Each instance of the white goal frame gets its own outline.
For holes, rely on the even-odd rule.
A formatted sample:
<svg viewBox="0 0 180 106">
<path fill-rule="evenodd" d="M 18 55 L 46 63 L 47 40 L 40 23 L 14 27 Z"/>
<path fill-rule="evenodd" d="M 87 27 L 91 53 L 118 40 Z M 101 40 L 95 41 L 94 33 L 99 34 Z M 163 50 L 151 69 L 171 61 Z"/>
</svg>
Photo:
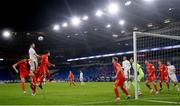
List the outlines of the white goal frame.
<svg viewBox="0 0 180 106">
<path fill-rule="evenodd" d="M 137 70 L 136 72 L 137 68 L 137 38 L 139 37 L 148 36 L 156 37 L 167 38 L 176 40 L 180 40 L 180 36 L 167 35 L 159 34 L 150 33 L 142 32 L 133 32 L 133 55 L 135 66 L 134 75 L 135 89 L 135 99 L 138 99 L 138 87 L 137 74 Z M 138 33 L 138 36 L 137 35 Z"/>
</svg>

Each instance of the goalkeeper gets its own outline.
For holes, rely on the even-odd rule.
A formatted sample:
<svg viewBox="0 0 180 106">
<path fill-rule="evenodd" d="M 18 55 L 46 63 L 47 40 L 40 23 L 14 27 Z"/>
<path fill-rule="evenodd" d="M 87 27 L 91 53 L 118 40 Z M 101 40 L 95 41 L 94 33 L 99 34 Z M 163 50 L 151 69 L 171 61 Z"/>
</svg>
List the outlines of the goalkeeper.
<svg viewBox="0 0 180 106">
<path fill-rule="evenodd" d="M 137 70 L 138 74 L 137 78 L 138 84 L 138 95 L 142 95 L 142 94 L 139 83 L 144 77 L 144 73 L 142 69 L 141 64 L 140 66 L 137 62 Z M 135 64 L 133 58 L 131 58 L 130 60 L 130 64 L 131 63 L 134 70 L 135 72 Z M 135 86 L 135 82 L 134 81 L 132 82 L 133 86 Z"/>
</svg>

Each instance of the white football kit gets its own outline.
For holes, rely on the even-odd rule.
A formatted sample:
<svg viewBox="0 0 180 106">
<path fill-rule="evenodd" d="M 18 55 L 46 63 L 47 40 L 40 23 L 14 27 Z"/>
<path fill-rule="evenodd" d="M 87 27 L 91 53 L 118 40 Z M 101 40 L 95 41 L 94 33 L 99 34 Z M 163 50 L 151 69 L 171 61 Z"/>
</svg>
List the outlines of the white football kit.
<svg viewBox="0 0 180 106">
<path fill-rule="evenodd" d="M 34 70 L 38 67 L 38 63 L 36 55 L 36 51 L 32 48 L 29 49 L 29 53 L 30 63 L 29 61 L 31 71 L 36 71 Z"/>
<path fill-rule="evenodd" d="M 173 82 L 177 81 L 176 82 L 178 81 L 175 73 L 176 70 L 174 65 L 169 65 L 168 67 L 167 65 L 168 71 L 168 75 Z"/>
<path fill-rule="evenodd" d="M 80 82 L 83 82 L 83 74 L 84 73 L 80 72 Z"/>
<path fill-rule="evenodd" d="M 130 79 L 130 73 L 131 65 L 129 61 L 127 60 L 126 60 L 122 62 L 122 66 L 124 70 L 124 74 L 126 79 Z"/>
</svg>

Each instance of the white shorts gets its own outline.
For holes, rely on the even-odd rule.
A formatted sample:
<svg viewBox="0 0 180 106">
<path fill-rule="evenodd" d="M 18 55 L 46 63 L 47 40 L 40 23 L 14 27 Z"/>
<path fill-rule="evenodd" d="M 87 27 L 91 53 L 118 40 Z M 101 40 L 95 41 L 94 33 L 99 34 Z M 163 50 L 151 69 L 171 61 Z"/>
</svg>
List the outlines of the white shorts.
<svg viewBox="0 0 180 106">
<path fill-rule="evenodd" d="M 31 60 L 30 63 L 29 61 L 31 71 L 35 71 L 38 66 L 38 62 L 36 61 Z"/>
<path fill-rule="evenodd" d="M 170 79 L 174 82 L 176 81 L 177 82 L 178 81 L 175 73 L 170 73 L 172 74 L 169 74 Z"/>
<path fill-rule="evenodd" d="M 124 71 L 124 74 L 126 79 L 130 79 L 130 71 Z"/>
<path fill-rule="evenodd" d="M 80 78 L 80 82 L 83 82 L 83 78 Z"/>
</svg>

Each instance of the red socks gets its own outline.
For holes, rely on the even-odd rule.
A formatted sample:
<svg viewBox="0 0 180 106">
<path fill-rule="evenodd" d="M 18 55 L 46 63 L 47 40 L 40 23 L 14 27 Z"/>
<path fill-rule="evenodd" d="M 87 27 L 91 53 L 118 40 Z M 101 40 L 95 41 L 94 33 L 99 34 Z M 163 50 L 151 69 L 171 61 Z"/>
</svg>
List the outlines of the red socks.
<svg viewBox="0 0 180 106">
<path fill-rule="evenodd" d="M 156 84 L 153 84 L 156 91 L 157 92 L 158 91 L 157 86 Z"/>
<path fill-rule="evenodd" d="M 119 97 L 118 88 L 116 87 L 114 87 L 114 92 L 116 97 Z"/>
<path fill-rule="evenodd" d="M 121 87 L 121 89 L 126 95 L 127 97 L 128 95 L 128 91 L 123 87 Z"/>
<path fill-rule="evenodd" d="M 148 84 L 145 85 L 150 89 L 151 89 L 150 85 Z"/>
<path fill-rule="evenodd" d="M 21 87 L 22 85 L 22 90 L 25 91 L 25 83 L 23 81 L 22 83 Z"/>
</svg>

